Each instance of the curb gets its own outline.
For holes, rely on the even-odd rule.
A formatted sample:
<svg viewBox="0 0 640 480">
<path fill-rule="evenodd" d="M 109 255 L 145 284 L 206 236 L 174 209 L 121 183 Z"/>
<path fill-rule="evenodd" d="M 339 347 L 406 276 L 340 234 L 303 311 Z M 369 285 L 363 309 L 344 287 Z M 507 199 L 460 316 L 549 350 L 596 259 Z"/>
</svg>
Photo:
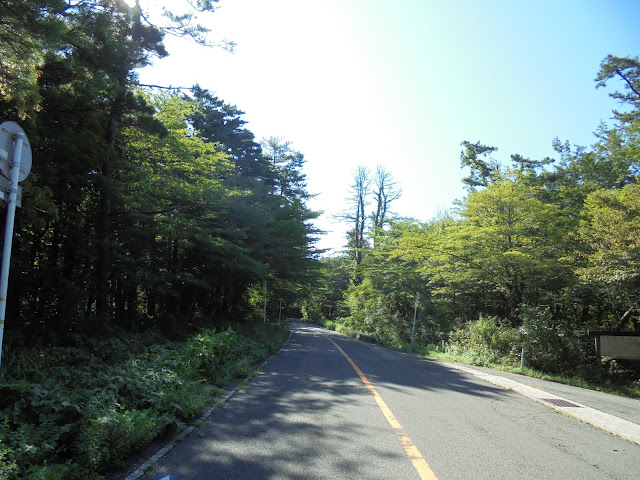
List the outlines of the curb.
<svg viewBox="0 0 640 480">
<path fill-rule="evenodd" d="M 633 443 L 640 445 L 640 425 L 638 424 L 567 399 L 554 394 L 548 393 L 543 390 L 525 385 L 510 379 L 497 375 L 490 374 L 461 365 L 447 362 L 446 365 L 473 375 L 480 379 L 505 389 L 513 391 L 546 406 L 563 414 L 579 420 L 592 426 Z"/>
</svg>

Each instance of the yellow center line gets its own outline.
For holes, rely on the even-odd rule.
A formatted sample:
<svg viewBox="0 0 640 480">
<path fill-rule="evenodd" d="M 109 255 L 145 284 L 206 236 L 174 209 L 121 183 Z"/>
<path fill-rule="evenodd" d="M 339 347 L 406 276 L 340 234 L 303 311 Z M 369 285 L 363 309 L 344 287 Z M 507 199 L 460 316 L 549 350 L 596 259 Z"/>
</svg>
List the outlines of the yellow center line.
<svg viewBox="0 0 640 480">
<path fill-rule="evenodd" d="M 364 384 L 369 390 L 386 419 L 398 437 L 405 451 L 411 460 L 414 467 L 422 480 L 437 480 L 436 476 L 418 449 L 404 431 L 403 428 L 387 405 L 377 391 L 358 367 L 339 345 L 337 345 L 330 337 L 325 336 L 342 354 L 352 366 Z"/>
</svg>

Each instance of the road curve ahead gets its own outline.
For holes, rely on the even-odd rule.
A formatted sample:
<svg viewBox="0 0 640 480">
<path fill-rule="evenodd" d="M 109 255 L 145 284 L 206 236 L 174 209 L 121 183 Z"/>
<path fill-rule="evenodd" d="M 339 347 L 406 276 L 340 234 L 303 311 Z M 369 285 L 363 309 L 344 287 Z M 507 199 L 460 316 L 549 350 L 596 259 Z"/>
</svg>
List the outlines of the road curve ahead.
<svg viewBox="0 0 640 480">
<path fill-rule="evenodd" d="M 150 480 L 162 475 L 179 475 L 179 480 L 252 479 L 510 479 L 640 479 L 640 447 L 561 414 L 527 398 L 484 382 L 472 375 L 429 360 L 421 359 L 365 343 L 307 324 L 293 323 L 291 339 L 287 345 L 250 384 L 231 398 L 225 406 L 211 415 L 206 424 L 187 437 L 156 464 L 143 478 Z"/>
</svg>

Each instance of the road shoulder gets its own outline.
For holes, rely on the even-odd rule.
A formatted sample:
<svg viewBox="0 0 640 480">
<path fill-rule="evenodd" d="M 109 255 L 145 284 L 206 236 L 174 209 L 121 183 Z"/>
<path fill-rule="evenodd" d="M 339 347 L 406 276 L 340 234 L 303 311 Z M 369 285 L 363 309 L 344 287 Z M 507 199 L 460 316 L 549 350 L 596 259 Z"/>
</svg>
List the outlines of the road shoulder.
<svg viewBox="0 0 640 480">
<path fill-rule="evenodd" d="M 569 387 L 565 389 L 570 394 L 562 396 L 550 392 L 554 387 L 545 389 L 530 386 L 507 377 L 500 372 L 496 372 L 451 362 L 440 362 L 452 368 L 465 372 L 485 381 L 505 389 L 510 390 L 564 414 L 631 442 L 640 445 L 640 424 L 634 422 L 578 402 L 573 399 L 569 389 L 578 389 L 578 387 Z M 593 392 L 594 396 L 601 392 Z M 553 382 L 546 382 L 552 385 Z"/>
</svg>

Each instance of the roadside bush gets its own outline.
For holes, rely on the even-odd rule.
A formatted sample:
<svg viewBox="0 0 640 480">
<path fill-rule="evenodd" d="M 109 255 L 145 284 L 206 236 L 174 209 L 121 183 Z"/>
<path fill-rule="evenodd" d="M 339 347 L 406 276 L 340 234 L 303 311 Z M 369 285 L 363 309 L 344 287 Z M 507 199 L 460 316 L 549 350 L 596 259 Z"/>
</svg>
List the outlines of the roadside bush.
<svg viewBox="0 0 640 480">
<path fill-rule="evenodd" d="M 122 410 L 116 405 L 105 406 L 96 402 L 88 408 L 78 436 L 77 449 L 77 460 L 92 471 L 102 471 L 111 466 L 120 466 L 129 453 L 141 449 L 161 432 L 166 424 L 154 410 Z"/>
<path fill-rule="evenodd" d="M 101 480 L 103 477 L 90 471 L 76 463 L 70 460 L 63 464 L 48 465 L 46 462 L 42 465 L 32 465 L 27 469 L 24 480 Z"/>
<path fill-rule="evenodd" d="M 606 367 L 596 359 L 585 331 L 573 330 L 560 326 L 547 311 L 526 307 L 520 309 L 521 326 L 517 329 L 495 317 L 483 317 L 476 321 L 466 323 L 463 327 L 455 330 L 451 335 L 447 352 L 460 356 L 480 365 L 499 364 L 519 366 L 521 348 L 525 345 L 525 366 L 545 373 L 578 376 L 586 379 L 597 380 L 606 375 Z"/>
<path fill-rule="evenodd" d="M 202 412 L 218 391 L 214 386 L 241 375 L 247 375 L 255 362 L 278 349 L 288 335 L 288 325 L 257 325 L 253 333 L 251 325 L 239 327 L 246 335 L 241 334 L 230 328 L 218 333 L 212 330 L 204 330 L 184 342 L 170 342 L 154 334 L 115 334 L 108 338 L 91 339 L 75 337 L 76 346 L 12 351 L 5 356 L 0 386 L 0 479 L 88 480 L 102 478 L 99 474 L 109 467 L 122 463 L 125 458 L 171 427 L 179 427 Z"/>
<path fill-rule="evenodd" d="M 355 338 L 359 333 L 356 329 L 347 324 L 344 324 L 340 323 L 336 325 L 335 331 Z"/>
<path fill-rule="evenodd" d="M 15 460 L 14 455 L 14 451 L 5 444 L 5 440 L 4 436 L 0 436 L 0 478 L 4 479 L 13 478 L 18 474 L 19 468 Z"/>
<path fill-rule="evenodd" d="M 449 345 L 449 352 L 464 357 L 477 364 L 484 365 L 495 363 L 515 364 L 518 359 L 517 355 L 522 345 L 522 339 L 519 331 L 494 317 L 482 317 L 478 320 L 466 323 L 463 328 L 457 328 L 451 335 Z"/>
<path fill-rule="evenodd" d="M 335 331 L 339 323 L 335 321 L 325 319 L 321 319 L 314 323 L 316 323 L 325 328 L 331 330 Z"/>
<path fill-rule="evenodd" d="M 225 331 L 217 334 L 211 330 L 203 330 L 200 334 L 196 335 L 189 340 L 186 345 L 188 357 L 199 374 L 210 381 L 214 383 L 220 382 L 225 375 L 223 369 L 225 364 L 236 359 L 241 350 L 236 333 L 230 328 Z"/>
<path fill-rule="evenodd" d="M 577 332 L 558 326 L 549 313 L 538 309 L 523 307 L 521 311 L 522 325 L 520 329 L 523 344 L 526 346 L 525 359 L 528 366 L 547 373 L 558 374 L 569 374 L 574 375 L 580 367 L 593 362 L 594 358 L 589 358 L 587 342 L 586 332 Z"/>
<path fill-rule="evenodd" d="M 256 349 L 249 352 L 262 358 L 265 356 L 262 349 L 266 349 L 268 354 L 272 354 L 278 351 L 289 335 L 290 330 L 288 322 L 268 322 L 270 323 L 247 324 L 239 324 L 233 325 L 234 331 L 243 338 L 253 340 L 257 346 Z"/>
</svg>

